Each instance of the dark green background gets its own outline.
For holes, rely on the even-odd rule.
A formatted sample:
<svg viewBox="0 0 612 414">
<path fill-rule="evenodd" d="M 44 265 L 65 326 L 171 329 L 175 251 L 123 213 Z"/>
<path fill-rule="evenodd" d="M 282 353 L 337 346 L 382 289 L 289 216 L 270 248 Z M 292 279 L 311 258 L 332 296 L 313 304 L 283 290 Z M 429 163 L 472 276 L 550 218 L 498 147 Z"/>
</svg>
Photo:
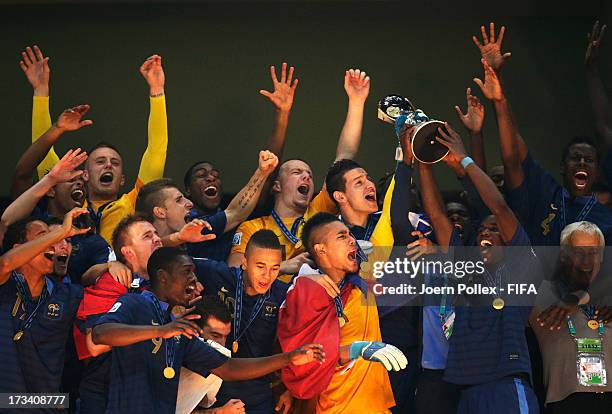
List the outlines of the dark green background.
<svg viewBox="0 0 612 414">
<path fill-rule="evenodd" d="M 64 136 L 58 146 L 59 154 L 76 145 L 86 148 L 103 139 L 116 145 L 123 155 L 128 183 L 133 183 L 145 145 L 148 110 L 147 88 L 137 69 L 144 59 L 153 52 L 162 55 L 165 69 L 170 140 L 165 175 L 180 180 L 187 166 L 202 158 L 220 166 L 226 190 L 238 190 L 256 166 L 257 151 L 262 148 L 272 128 L 273 108 L 257 90 L 271 88 L 268 66 L 286 61 L 295 66 L 299 82 L 289 128 L 285 157 L 300 157 L 311 162 L 318 184 L 334 155 L 338 135 L 345 117 L 346 98 L 342 85 L 345 68 L 360 67 L 373 78 L 366 110 L 363 139 L 358 158 L 375 178 L 392 168 L 395 143 L 391 127 L 376 120 L 377 99 L 391 92 L 407 95 L 431 116 L 460 127 L 452 106 L 465 106 L 465 87 L 474 85 L 471 79 L 484 73 L 470 35 L 478 33 L 480 24 L 494 20 L 507 26 L 504 49 L 514 54 L 504 70 L 505 81 L 523 134 L 537 158 L 556 174 L 561 148 L 572 135 L 594 133 L 592 114 L 585 89 L 583 61 L 587 33 L 596 17 L 605 19 L 611 8 L 603 1 L 575 3 L 572 9 L 520 2 L 494 9 L 486 2 L 328 2 L 202 2 L 198 4 L 81 4 L 0 6 L 0 77 L 3 153 L 1 184 L 6 194 L 17 159 L 30 143 L 31 89 L 18 66 L 19 52 L 27 45 L 38 44 L 51 59 L 51 107 L 54 120 L 63 108 L 81 103 L 91 103 L 94 126 Z M 496 128 L 490 104 L 484 125 L 490 166 L 499 161 Z M 612 84 L 612 33 L 604 41 L 601 67 L 605 83 Z M 454 185 L 453 177 L 440 168 L 445 185 Z"/>
</svg>

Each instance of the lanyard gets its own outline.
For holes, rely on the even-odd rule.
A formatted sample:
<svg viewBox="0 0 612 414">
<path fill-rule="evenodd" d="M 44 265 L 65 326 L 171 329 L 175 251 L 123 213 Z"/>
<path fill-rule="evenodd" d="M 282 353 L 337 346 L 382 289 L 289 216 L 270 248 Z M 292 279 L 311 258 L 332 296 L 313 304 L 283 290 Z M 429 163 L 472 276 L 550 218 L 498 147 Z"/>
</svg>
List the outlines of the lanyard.
<svg viewBox="0 0 612 414">
<path fill-rule="evenodd" d="M 25 281 L 22 275 L 16 272 L 13 272 L 12 277 L 16 284 L 16 287 L 20 298 L 25 302 L 25 318 L 19 320 L 19 330 L 14 334 L 13 339 L 16 342 L 20 340 L 24 334 L 25 331 L 29 329 L 42 303 L 46 301 L 49 293 L 46 284 L 43 287 L 42 291 L 35 304 L 32 299 Z"/>
<path fill-rule="evenodd" d="M 590 212 L 593 207 L 597 201 L 595 195 L 591 195 L 588 201 L 587 201 L 574 221 L 576 222 L 583 221 Z M 567 190 L 563 187 L 561 196 L 562 200 L 562 230 L 566 225 L 566 197 L 569 197 Z"/>
<path fill-rule="evenodd" d="M 365 229 L 365 234 L 362 240 L 369 241 L 374 231 L 375 225 L 374 214 L 369 214 L 367 222 Z M 360 246 L 359 243 L 356 243 L 357 254 L 360 260 L 366 262 L 369 260 L 367 255 Z M 349 232 L 353 238 L 358 239 L 349 228 Z M 339 216 L 339 219 L 344 223 L 342 216 Z"/>
<path fill-rule="evenodd" d="M 447 298 L 446 289 L 448 285 L 448 276 L 449 275 L 445 274 L 443 275 L 444 287 L 443 292 L 439 309 L 439 315 L 443 323 L 446 315 L 446 304 Z"/>
<path fill-rule="evenodd" d="M 303 215 L 295 220 L 292 226 L 291 231 L 286 227 L 282 220 L 274 210 L 272 210 L 271 215 L 277 225 L 280 229 L 283 234 L 293 245 L 297 245 L 300 241 L 297 235 L 299 226 L 303 221 Z"/>
<path fill-rule="evenodd" d="M 502 273 L 505 269 L 505 263 L 502 263 L 495 271 L 495 276 L 491 275 L 487 268 L 485 266 L 485 270 L 486 280 L 487 286 L 496 287 L 497 289 L 498 295 L 501 295 L 501 291 Z"/>
<path fill-rule="evenodd" d="M 112 203 L 114 202 L 112 201 L 108 202 L 100 206 L 96 212 L 93 207 L 93 203 L 88 200 L 87 207 L 87 209 L 96 229 L 96 233 L 100 232 L 102 216 L 103 215 L 103 211 L 106 207 Z"/>
<path fill-rule="evenodd" d="M 259 295 L 255 305 L 244 330 L 240 333 L 241 316 L 242 310 L 243 288 L 243 271 L 240 269 L 237 276 L 237 281 L 235 299 L 234 326 L 234 343 L 237 344 L 239 340 L 244 334 L 256 318 L 263 306 L 265 300 L 269 298 L 270 292 L 269 289 L 265 295 Z M 233 345 L 234 348 L 237 348 L 237 345 Z"/>
<path fill-rule="evenodd" d="M 180 336 L 178 337 L 170 338 L 165 340 L 165 363 L 166 367 L 164 370 L 164 376 L 169 379 L 174 378 L 175 374 L 173 367 L 175 355 L 175 341 L 177 344 L 180 340 Z M 160 325 L 166 324 L 166 315 L 163 311 L 160 303 L 157 297 L 151 291 L 146 291 L 142 293 L 146 297 L 150 299 L 153 303 Z"/>
<path fill-rule="evenodd" d="M 576 330 L 570 315 L 566 316 L 567 327 L 568 326 L 569 333 L 575 340 L 576 336 Z M 603 341 L 603 337 L 605 330 L 604 324 L 602 322 L 598 322 L 598 326 L 597 330 L 600 337 Z"/>
<path fill-rule="evenodd" d="M 340 323 L 340 327 L 344 326 L 348 321 L 348 319 L 346 315 L 343 310 L 343 306 L 340 294 L 337 294 L 333 299 L 336 310 L 336 314 L 339 319 Z M 343 278 L 338 285 L 340 292 L 346 284 L 346 280 Z"/>
</svg>

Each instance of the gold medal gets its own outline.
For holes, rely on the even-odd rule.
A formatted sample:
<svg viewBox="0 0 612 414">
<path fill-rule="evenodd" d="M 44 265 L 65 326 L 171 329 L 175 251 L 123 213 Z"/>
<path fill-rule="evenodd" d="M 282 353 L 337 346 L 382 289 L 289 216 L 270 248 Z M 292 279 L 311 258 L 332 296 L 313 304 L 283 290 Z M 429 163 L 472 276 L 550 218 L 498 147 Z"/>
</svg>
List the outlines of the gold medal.
<svg viewBox="0 0 612 414">
<path fill-rule="evenodd" d="M 303 245 L 301 240 L 298 240 L 296 244 L 294 246 L 295 249 L 299 249 L 302 248 Z"/>
<path fill-rule="evenodd" d="M 504 308 L 505 304 L 504 300 L 501 298 L 495 298 L 492 303 L 493 308 L 497 310 L 500 310 Z"/>
<path fill-rule="evenodd" d="M 232 346 L 232 352 L 235 353 L 238 351 L 238 341 L 234 340 L 236 341 L 233 341 Z"/>
<path fill-rule="evenodd" d="M 171 367 L 166 367 L 163 371 L 164 377 L 168 379 L 171 379 L 175 377 L 175 370 Z"/>
<path fill-rule="evenodd" d="M 587 324 L 590 329 L 595 330 L 598 328 L 599 324 L 597 320 L 592 319 L 588 321 Z"/>
<path fill-rule="evenodd" d="M 338 317 L 339 325 L 341 329 L 346 323 L 345 319 L 342 317 Z"/>
<path fill-rule="evenodd" d="M 13 337 L 13 341 L 18 342 L 22 337 L 24 333 L 23 331 L 18 331 Z"/>
</svg>

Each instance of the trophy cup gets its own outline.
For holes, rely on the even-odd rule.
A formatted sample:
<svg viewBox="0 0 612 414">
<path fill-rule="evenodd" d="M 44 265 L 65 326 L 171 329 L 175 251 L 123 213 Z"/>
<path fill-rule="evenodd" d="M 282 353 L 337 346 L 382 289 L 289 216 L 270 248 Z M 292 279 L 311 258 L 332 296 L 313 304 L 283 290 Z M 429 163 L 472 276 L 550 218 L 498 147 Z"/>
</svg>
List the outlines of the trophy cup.
<svg viewBox="0 0 612 414">
<path fill-rule="evenodd" d="M 438 136 L 438 128 L 444 128 L 444 123 L 436 120 L 431 120 L 421 109 L 416 109 L 412 103 L 406 98 L 399 95 L 390 94 L 378 102 L 378 119 L 394 125 L 396 134 L 399 139 L 403 126 L 407 125 L 412 129 L 408 132 L 411 134 L 411 148 L 415 158 L 421 162 L 431 164 L 438 162 L 444 158 L 449 152 L 447 148 L 436 140 L 436 136 Z M 396 159 L 401 159 L 401 146 L 399 150 L 396 154 Z"/>
</svg>

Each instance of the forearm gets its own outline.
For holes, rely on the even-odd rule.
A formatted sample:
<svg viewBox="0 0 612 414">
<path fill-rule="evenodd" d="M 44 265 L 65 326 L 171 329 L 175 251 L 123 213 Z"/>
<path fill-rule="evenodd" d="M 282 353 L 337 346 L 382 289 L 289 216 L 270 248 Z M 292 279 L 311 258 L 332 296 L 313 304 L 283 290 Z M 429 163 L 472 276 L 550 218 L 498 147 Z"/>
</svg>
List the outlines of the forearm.
<svg viewBox="0 0 612 414">
<path fill-rule="evenodd" d="M 102 263 L 91 266 L 82 276 L 81 279 L 81 285 L 85 287 L 89 286 L 94 285 L 99 277 L 109 270 L 109 263 Z"/>
<path fill-rule="evenodd" d="M 471 150 L 470 152 L 472 157 L 475 162 L 482 170 L 487 171 L 486 159 L 484 145 L 484 141 L 482 131 L 469 131 L 470 136 L 471 140 Z"/>
<path fill-rule="evenodd" d="M 3 214 L 1 219 L 3 224 L 7 226 L 17 221 L 30 215 L 40 200 L 56 183 L 46 175 L 42 179 L 23 193 L 7 207 Z"/>
<path fill-rule="evenodd" d="M 112 347 L 119 346 L 128 346 L 136 343 L 161 337 L 161 333 L 158 326 L 145 326 L 131 325 L 116 323 L 105 323 L 94 327 L 92 333 L 92 340 L 95 345 L 107 345 Z"/>
<path fill-rule="evenodd" d="M 32 144 L 40 137 L 50 128 L 52 124 L 49 107 L 49 92 L 48 85 L 42 85 L 37 89 L 35 89 L 33 98 L 31 134 Z M 37 165 L 38 178 L 41 179 L 46 173 L 52 169 L 55 164 L 60 160 L 53 148 L 51 147 L 43 160 Z"/>
<path fill-rule="evenodd" d="M 342 366 L 343 365 L 351 361 L 350 356 L 350 349 L 351 345 L 344 345 L 346 346 L 341 346 L 339 349 L 339 362 Z"/>
<path fill-rule="evenodd" d="M 595 120 L 597 130 L 599 134 L 605 141 L 608 146 L 612 145 L 612 127 L 610 124 L 610 119 L 612 115 L 609 102 L 603 82 L 600 75 L 599 70 L 595 65 L 592 64 L 587 66 L 586 71 L 587 87 Z"/>
<path fill-rule="evenodd" d="M 66 237 L 66 234 L 62 227 L 61 227 L 25 243 L 19 245 L 9 250 L 0 257 L 0 284 L 4 283 L 12 271 L 24 265 L 29 262 L 35 257 Z"/>
<path fill-rule="evenodd" d="M 410 187 L 412 175 L 412 168 L 403 162 L 398 163 L 395 174 L 395 183 L 392 195 L 390 212 L 393 237 L 396 245 L 405 245 L 413 239 L 411 235 L 413 227 L 408 218 L 411 202 L 411 194 Z"/>
<path fill-rule="evenodd" d="M 92 336 L 92 329 L 87 329 L 86 338 L 86 346 L 89 353 L 94 357 L 101 355 L 112 350 L 112 347 L 105 345 L 97 345 L 93 343 Z"/>
<path fill-rule="evenodd" d="M 11 192 L 12 197 L 16 198 L 31 186 L 33 174 L 37 167 L 43 160 L 49 151 L 61 136 L 64 131 L 53 125 L 26 150 L 17 163 L 15 170 Z"/>
<path fill-rule="evenodd" d="M 506 177 L 509 180 L 508 185 L 510 189 L 517 188 L 522 182 L 522 170 L 521 163 L 527 156 L 528 151 L 526 145 L 515 124 L 510 104 L 505 98 L 494 103 L 499 135 L 501 153 Z"/>
<path fill-rule="evenodd" d="M 283 154 L 286 141 L 286 136 L 288 128 L 289 118 L 290 111 L 276 110 L 275 115 L 275 121 L 273 131 L 267 142 L 266 148 L 273 153 L 281 160 Z"/>
<path fill-rule="evenodd" d="M 234 381 L 255 379 L 281 369 L 290 364 L 290 360 L 289 353 L 282 353 L 267 357 L 255 358 L 229 358 L 226 363 L 212 371 L 214 374 L 227 381 Z"/>
<path fill-rule="evenodd" d="M 431 221 L 437 239 L 440 246 L 448 246 L 452 230 L 452 226 L 444 210 L 442 197 L 435 179 L 433 173 L 431 166 L 426 164 L 420 163 L 419 168 L 420 187 L 423 206 L 425 212 Z"/>
<path fill-rule="evenodd" d="M 181 245 L 185 243 L 185 241 L 181 240 L 180 235 L 179 237 L 179 232 L 175 232 L 171 234 L 163 237 L 162 238 L 162 245 L 165 247 L 176 247 Z"/>
<path fill-rule="evenodd" d="M 167 117 L 165 96 L 150 97 L 150 114 L 148 124 L 148 145 L 143 155 L 139 170 L 138 177 L 143 184 L 163 177 L 167 153 L 168 139 Z M 151 92 L 153 95 L 153 88 Z"/>
<path fill-rule="evenodd" d="M 225 210 L 227 221 L 224 232 L 228 232 L 236 227 L 241 223 L 246 220 L 253 211 L 257 204 L 269 174 L 270 173 L 264 173 L 259 169 L 257 169 L 246 186 L 242 188 L 238 194 L 233 199 Z"/>
<path fill-rule="evenodd" d="M 348 109 L 346 119 L 340 134 L 339 140 L 336 153 L 336 160 L 343 159 L 353 159 L 357 154 L 360 144 L 362 132 L 364 107 L 365 103 L 361 101 L 349 100 Z"/>
</svg>

